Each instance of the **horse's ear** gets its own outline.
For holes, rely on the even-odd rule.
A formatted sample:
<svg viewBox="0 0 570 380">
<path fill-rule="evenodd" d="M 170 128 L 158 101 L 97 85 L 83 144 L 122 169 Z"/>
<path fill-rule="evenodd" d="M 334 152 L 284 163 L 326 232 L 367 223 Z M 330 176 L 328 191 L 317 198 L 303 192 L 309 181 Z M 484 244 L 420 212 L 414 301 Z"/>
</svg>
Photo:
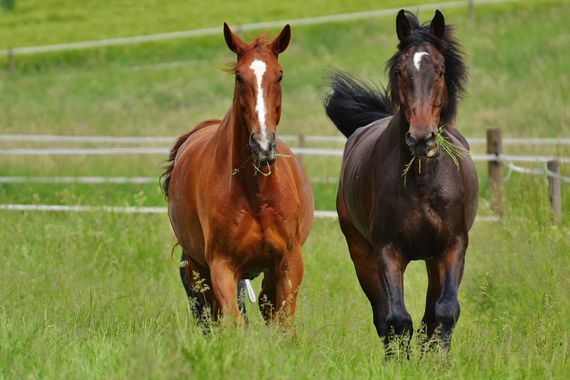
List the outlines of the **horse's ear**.
<svg viewBox="0 0 570 380">
<path fill-rule="evenodd" d="M 398 13 L 396 20 L 396 27 L 397 35 L 399 40 L 402 41 L 409 37 L 411 33 L 411 25 L 406 15 L 405 11 L 402 8 Z"/>
<path fill-rule="evenodd" d="M 286 50 L 290 42 L 291 38 L 291 29 L 288 23 L 283 29 L 279 35 L 272 41 L 271 46 L 273 52 L 277 55 L 281 53 Z"/>
<path fill-rule="evenodd" d="M 237 35 L 233 33 L 227 24 L 228 23 L 224 23 L 224 35 L 225 41 L 229 49 L 235 53 L 239 55 L 243 50 L 246 45 Z"/>
<path fill-rule="evenodd" d="M 435 13 L 434 17 L 431 22 L 430 26 L 430 30 L 431 34 L 440 39 L 444 39 L 443 38 L 445 34 L 445 22 L 443 14 L 438 10 L 436 10 Z"/>
</svg>

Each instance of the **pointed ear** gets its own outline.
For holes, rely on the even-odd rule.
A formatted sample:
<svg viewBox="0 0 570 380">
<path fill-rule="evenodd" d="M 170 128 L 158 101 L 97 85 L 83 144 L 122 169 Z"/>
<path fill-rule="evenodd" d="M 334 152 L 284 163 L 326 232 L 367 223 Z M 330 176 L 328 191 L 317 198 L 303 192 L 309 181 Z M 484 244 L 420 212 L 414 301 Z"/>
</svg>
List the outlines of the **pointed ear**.
<svg viewBox="0 0 570 380">
<path fill-rule="evenodd" d="M 272 41 L 271 46 L 272 50 L 274 54 L 278 55 L 287 49 L 291 39 L 291 29 L 288 23 L 283 29 L 279 35 Z"/>
<path fill-rule="evenodd" d="M 400 41 L 404 40 L 410 36 L 411 32 L 411 26 L 409 21 L 404 10 L 402 8 L 398 13 L 396 20 L 396 29 L 398 38 Z"/>
<path fill-rule="evenodd" d="M 445 34 L 445 22 L 443 14 L 438 10 L 436 10 L 435 13 L 434 17 L 431 22 L 430 26 L 430 30 L 431 34 L 440 39 L 443 39 Z"/>
<path fill-rule="evenodd" d="M 232 32 L 227 24 L 228 23 L 224 23 L 224 35 L 225 41 L 229 49 L 235 53 L 239 55 L 243 50 L 246 45 L 237 35 Z"/>
</svg>

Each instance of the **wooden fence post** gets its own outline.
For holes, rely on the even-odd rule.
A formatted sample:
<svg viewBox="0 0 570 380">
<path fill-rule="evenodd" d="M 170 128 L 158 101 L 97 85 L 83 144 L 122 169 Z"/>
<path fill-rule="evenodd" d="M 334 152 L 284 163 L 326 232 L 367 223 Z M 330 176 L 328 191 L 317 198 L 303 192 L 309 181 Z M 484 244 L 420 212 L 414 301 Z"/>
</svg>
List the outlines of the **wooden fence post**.
<svg viewBox="0 0 570 380">
<path fill-rule="evenodd" d="M 15 64 L 14 53 L 12 48 L 10 48 L 8 49 L 7 58 L 7 68 L 8 74 L 12 75 L 15 71 Z"/>
<path fill-rule="evenodd" d="M 305 137 L 302 133 L 298 135 L 298 146 L 299 148 L 303 148 L 305 145 Z M 298 159 L 302 166 L 303 162 L 303 154 L 299 154 L 298 157 Z"/>
<path fill-rule="evenodd" d="M 488 161 L 488 184 L 490 203 L 491 208 L 496 214 L 502 215 L 503 198 L 502 193 L 502 184 L 503 180 L 502 175 L 501 165 L 500 161 Z M 502 148 L 501 129 L 497 128 L 493 129 L 488 129 L 486 134 L 487 140 L 487 154 L 492 154 L 498 156 L 502 153 Z"/>
<path fill-rule="evenodd" d="M 472 20 L 474 19 L 474 4 L 473 0 L 467 0 L 468 10 L 468 15 L 471 21 Z"/>
<path fill-rule="evenodd" d="M 561 214 L 561 192 L 560 179 L 549 175 L 548 178 L 548 185 L 551 208 L 555 221 L 559 221 Z M 559 174 L 559 160 L 551 160 L 547 162 L 547 169 L 555 174 Z"/>
</svg>

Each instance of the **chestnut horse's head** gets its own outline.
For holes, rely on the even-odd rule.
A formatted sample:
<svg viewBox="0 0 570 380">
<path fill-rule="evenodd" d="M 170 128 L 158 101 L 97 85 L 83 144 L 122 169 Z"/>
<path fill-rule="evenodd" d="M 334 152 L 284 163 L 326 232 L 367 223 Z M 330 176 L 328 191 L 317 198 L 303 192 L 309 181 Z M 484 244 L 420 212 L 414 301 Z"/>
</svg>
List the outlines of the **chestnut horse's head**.
<svg viewBox="0 0 570 380">
<path fill-rule="evenodd" d="M 452 122 L 455 116 L 457 99 L 464 91 L 467 75 L 460 48 L 456 40 L 452 37 L 450 27 L 446 26 L 443 15 L 437 10 L 429 25 L 421 26 L 413 14 L 401 10 L 397 15 L 396 27 L 399 40 L 398 51 L 389 61 L 387 66 L 390 76 L 390 90 L 392 101 L 400 106 L 402 114 L 409 127 L 405 135 L 405 142 L 410 148 L 413 155 L 421 157 L 434 157 L 438 155 L 439 149 L 436 138 L 439 127 Z"/>
<path fill-rule="evenodd" d="M 224 24 L 224 35 L 226 43 L 230 50 L 237 54 L 237 61 L 234 66 L 235 82 L 234 102 L 239 108 L 243 123 L 247 126 L 249 134 L 249 145 L 257 161 L 264 163 L 272 163 L 276 156 L 276 149 L 275 132 L 280 119 L 282 94 L 281 83 L 283 72 L 278 61 L 278 55 L 288 48 L 291 36 L 290 26 L 286 25 L 279 35 L 272 42 L 268 43 L 262 38 L 258 38 L 249 44 L 245 43 Z"/>
</svg>

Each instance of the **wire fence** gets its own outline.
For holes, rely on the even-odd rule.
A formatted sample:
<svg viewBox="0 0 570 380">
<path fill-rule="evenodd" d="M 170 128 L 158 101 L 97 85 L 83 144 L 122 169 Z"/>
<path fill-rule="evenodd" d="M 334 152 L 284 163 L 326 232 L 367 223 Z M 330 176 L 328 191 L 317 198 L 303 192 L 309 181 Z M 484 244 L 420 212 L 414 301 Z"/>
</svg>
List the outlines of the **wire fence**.
<svg viewBox="0 0 570 380">
<path fill-rule="evenodd" d="M 561 214 L 560 183 L 570 183 L 570 178 L 559 173 L 559 164 L 570 164 L 570 157 L 559 157 L 539 155 L 522 155 L 502 154 L 502 143 L 500 129 L 487 130 L 487 139 L 482 139 L 487 145 L 487 154 L 470 154 L 472 161 L 489 163 L 489 187 L 492 197 L 500 198 L 502 181 L 510 178 L 513 172 L 524 174 L 548 177 L 551 204 L 556 214 Z M 112 155 L 167 155 L 168 151 L 167 147 L 97 147 L 85 148 L 81 147 L 41 148 L 18 148 L 0 149 L 0 155 L 31 156 L 62 155 L 62 156 L 85 155 L 107 156 Z M 164 142 L 173 142 L 173 137 L 91 136 L 15 135 L 0 135 L 0 141 L 18 142 L 67 143 L 101 143 L 116 142 L 127 143 L 156 142 L 160 139 Z M 31 176 L 0 176 L 0 183 L 29 183 L 136 184 L 157 183 L 157 179 L 152 177 L 109 177 Z M 123 209 L 110 206 L 66 206 L 0 205 L 1 210 L 30 210 L 61 211 L 65 210 L 86 211 L 100 210 L 104 211 L 129 212 L 130 208 Z M 342 157 L 343 149 L 308 147 L 292 147 L 293 153 L 300 156 L 310 155 L 321 156 Z M 566 144 L 570 139 L 564 138 L 512 138 L 512 143 L 537 145 L 538 144 L 551 145 L 555 143 L 561 145 Z M 286 140 L 295 140 L 302 145 L 308 142 L 345 142 L 344 137 L 336 136 L 285 136 Z M 329 177 L 311 177 L 311 183 L 336 183 L 338 179 Z M 509 169 L 506 177 L 501 179 L 500 164 Z M 514 163 L 542 164 L 542 167 L 528 167 L 520 166 Z M 323 210 L 316 213 L 324 213 L 333 212 Z"/>
<path fill-rule="evenodd" d="M 118 136 L 52 135 L 24 134 L 0 134 L 0 142 L 50 143 L 89 143 L 128 144 L 171 144 L 176 140 L 177 136 Z M 526 145 L 549 146 L 563 146 L 570 145 L 570 138 L 554 137 L 514 137 L 502 139 L 503 145 Z M 287 142 L 297 142 L 303 140 L 306 142 L 325 143 L 343 143 L 347 140 L 344 136 L 321 135 L 307 135 L 299 134 L 297 135 L 280 135 L 279 138 Z M 486 139 L 479 137 L 466 137 L 471 145 L 482 145 L 486 144 Z"/>
</svg>

